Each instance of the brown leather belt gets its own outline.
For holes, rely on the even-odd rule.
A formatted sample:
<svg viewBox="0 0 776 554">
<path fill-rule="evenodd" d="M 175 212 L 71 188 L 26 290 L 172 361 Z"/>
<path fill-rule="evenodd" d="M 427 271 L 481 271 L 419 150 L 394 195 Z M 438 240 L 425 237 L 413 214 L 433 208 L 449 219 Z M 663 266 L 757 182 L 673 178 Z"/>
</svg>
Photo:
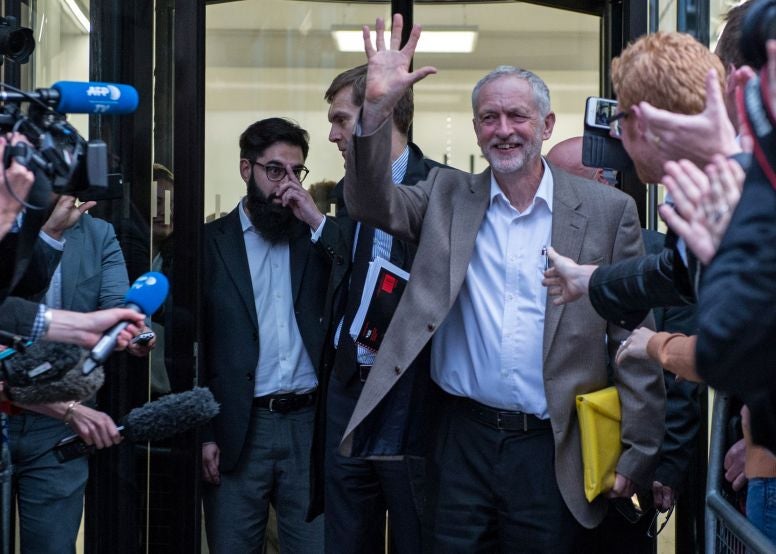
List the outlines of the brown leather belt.
<svg viewBox="0 0 776 554">
<path fill-rule="evenodd" d="M 316 391 L 302 394 L 295 394 L 291 393 L 254 397 L 252 406 L 267 409 L 271 412 L 287 413 L 305 408 L 314 405 L 316 396 Z"/>
</svg>

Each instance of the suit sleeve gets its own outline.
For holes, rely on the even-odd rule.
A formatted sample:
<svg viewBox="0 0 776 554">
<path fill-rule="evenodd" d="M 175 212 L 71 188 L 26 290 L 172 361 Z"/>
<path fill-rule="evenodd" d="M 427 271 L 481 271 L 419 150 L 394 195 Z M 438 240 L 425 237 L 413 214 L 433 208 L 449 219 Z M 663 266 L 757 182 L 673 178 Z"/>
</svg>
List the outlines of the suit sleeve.
<svg viewBox="0 0 776 554">
<path fill-rule="evenodd" d="M 651 484 L 665 428 L 665 391 L 662 369 L 654 361 L 628 360 L 619 367 L 614 367 L 613 378 L 619 394 L 621 406 L 621 439 L 624 448 L 615 471 L 644 486 Z M 632 199 L 628 198 L 624 205 L 612 252 L 612 262 L 644 254 L 636 208 Z M 609 353 L 612 361 L 620 343 L 630 334 L 627 330 L 608 321 L 607 330 Z M 654 328 L 653 318 L 650 313 L 642 323 L 650 328 Z"/>
<path fill-rule="evenodd" d="M 119 244 L 113 226 L 106 222 L 102 243 L 101 258 L 101 282 L 99 294 L 99 309 L 115 307 L 123 305 L 125 295 L 129 286 L 128 277 L 125 261 Z"/>
<path fill-rule="evenodd" d="M 15 297 L 8 297 L 0 303 L 0 330 L 7 333 L 16 334 L 26 337 L 31 336 L 34 323 L 36 317 L 39 309 L 40 304 Z"/>
<path fill-rule="evenodd" d="M 344 196 L 347 209 L 353 219 L 367 223 L 383 230 L 397 238 L 413 243 L 418 242 L 428 200 L 425 182 L 421 182 L 414 186 L 394 185 L 392 181 L 390 156 L 391 124 L 388 119 L 374 134 L 366 136 L 354 136 L 348 155 L 346 173 L 344 183 Z M 437 170 L 433 170 L 428 180 L 432 179 Z"/>
<path fill-rule="evenodd" d="M 25 272 L 18 285 L 14 288 L 13 293 L 16 296 L 37 300 L 41 300 L 45 294 L 55 270 L 61 259 L 62 255 L 62 251 L 52 247 L 39 237 L 35 242 L 29 264 Z"/>
</svg>

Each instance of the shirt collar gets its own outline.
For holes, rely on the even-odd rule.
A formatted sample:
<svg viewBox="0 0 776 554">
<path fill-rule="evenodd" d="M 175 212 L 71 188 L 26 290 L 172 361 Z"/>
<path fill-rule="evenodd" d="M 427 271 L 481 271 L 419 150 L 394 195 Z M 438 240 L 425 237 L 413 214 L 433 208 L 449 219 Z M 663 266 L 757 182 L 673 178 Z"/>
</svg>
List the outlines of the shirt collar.
<svg viewBox="0 0 776 554">
<path fill-rule="evenodd" d="M 243 233 L 248 231 L 254 229 L 254 226 L 250 220 L 246 212 L 245 203 L 248 196 L 244 196 L 239 203 L 238 208 L 241 225 Z"/>
<path fill-rule="evenodd" d="M 392 179 L 394 183 L 401 183 L 405 176 L 407 170 L 409 157 L 409 146 L 406 145 L 401 154 L 392 163 Z"/>
<path fill-rule="evenodd" d="M 554 181 L 551 170 L 543 157 L 541 159 L 543 167 L 543 174 L 537 190 L 534 197 L 533 205 L 540 201 L 546 204 L 551 214 L 553 209 L 553 201 Z M 491 170 L 490 187 L 490 205 L 492 206 L 496 199 L 500 197 L 502 201 L 509 205 L 509 201 L 499 186 L 492 171 Z"/>
</svg>

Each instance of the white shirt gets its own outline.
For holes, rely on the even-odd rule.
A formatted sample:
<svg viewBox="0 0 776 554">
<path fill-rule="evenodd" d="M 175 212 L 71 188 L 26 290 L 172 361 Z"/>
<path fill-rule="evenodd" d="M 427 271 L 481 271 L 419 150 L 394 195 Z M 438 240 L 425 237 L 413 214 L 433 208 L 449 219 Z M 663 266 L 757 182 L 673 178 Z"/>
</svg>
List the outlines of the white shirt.
<svg viewBox="0 0 776 554">
<path fill-rule="evenodd" d="M 435 382 L 451 394 L 470 398 L 491 407 L 548 417 L 543 378 L 543 340 L 546 299 L 547 293 L 541 282 L 545 264 L 544 248 L 551 244 L 553 181 L 551 172 L 543 160 L 544 173 L 532 203 L 522 214 L 511 205 L 491 174 L 490 203 L 477 235 L 473 253 L 461 290 L 450 312 L 432 341 L 431 375 Z"/>
<path fill-rule="evenodd" d="M 259 328 L 259 357 L 255 372 L 254 397 L 282 393 L 301 393 L 314 390 L 317 386 L 317 376 L 300 334 L 295 316 L 291 289 L 289 244 L 285 240 L 274 245 L 265 239 L 255 229 L 245 212 L 244 201 L 240 201 L 239 212 L 250 273 Z M 319 236 L 322 224 L 315 233 Z"/>
</svg>

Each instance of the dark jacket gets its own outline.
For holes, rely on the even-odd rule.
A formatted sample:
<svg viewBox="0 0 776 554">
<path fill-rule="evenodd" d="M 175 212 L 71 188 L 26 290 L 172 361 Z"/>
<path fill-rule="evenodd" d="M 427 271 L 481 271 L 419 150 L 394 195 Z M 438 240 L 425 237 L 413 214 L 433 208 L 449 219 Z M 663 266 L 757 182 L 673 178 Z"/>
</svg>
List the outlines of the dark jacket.
<svg viewBox="0 0 776 554">
<path fill-rule="evenodd" d="M 736 394 L 749 406 L 752 416 L 752 437 L 754 442 L 776 452 L 776 385 L 774 379 L 776 368 L 776 192 L 757 163 L 752 165 L 746 177 L 741 198 L 717 253 L 704 273 L 701 283 L 698 319 L 699 329 L 696 351 L 698 373 L 710 386 Z"/>
<path fill-rule="evenodd" d="M 686 381 L 677 381 L 673 374 L 664 371 L 666 390 L 666 430 L 660 453 L 660 457 L 654 478 L 663 484 L 670 486 L 676 491 L 680 490 L 685 478 L 696 447 L 700 423 L 699 391 L 703 385 Z M 656 331 L 677 332 L 689 335 L 695 333 L 697 329 L 695 304 L 683 306 L 653 309 Z M 642 236 L 648 254 L 664 252 L 664 235 L 656 231 L 642 230 Z"/>
<path fill-rule="evenodd" d="M 640 324 L 650 309 L 660 307 L 679 306 L 694 302 L 694 289 L 692 285 L 692 277 L 680 260 L 675 260 L 679 255 L 673 243 L 667 239 L 666 247 L 643 256 L 619 262 L 612 265 L 598 267 L 591 277 L 589 285 L 589 297 L 592 305 L 600 316 L 627 329 L 632 330 Z M 696 265 L 693 258 L 690 265 Z"/>
<path fill-rule="evenodd" d="M 203 317 L 204 384 L 210 388 L 221 407 L 219 415 L 203 431 L 203 442 L 216 441 L 220 450 L 220 468 L 222 472 L 233 471 L 238 460 L 248 431 L 254 391 L 255 370 L 259 354 L 258 320 L 238 207 L 226 216 L 205 226 Z M 289 246 L 292 292 L 297 324 L 308 354 L 315 368 L 319 370 L 324 339 L 330 320 L 327 301 L 329 287 L 336 289 L 342 281 L 347 253 L 339 226 L 333 220 L 327 220 L 321 237 L 317 244 L 313 244 L 307 232 L 292 240 Z"/>
</svg>

